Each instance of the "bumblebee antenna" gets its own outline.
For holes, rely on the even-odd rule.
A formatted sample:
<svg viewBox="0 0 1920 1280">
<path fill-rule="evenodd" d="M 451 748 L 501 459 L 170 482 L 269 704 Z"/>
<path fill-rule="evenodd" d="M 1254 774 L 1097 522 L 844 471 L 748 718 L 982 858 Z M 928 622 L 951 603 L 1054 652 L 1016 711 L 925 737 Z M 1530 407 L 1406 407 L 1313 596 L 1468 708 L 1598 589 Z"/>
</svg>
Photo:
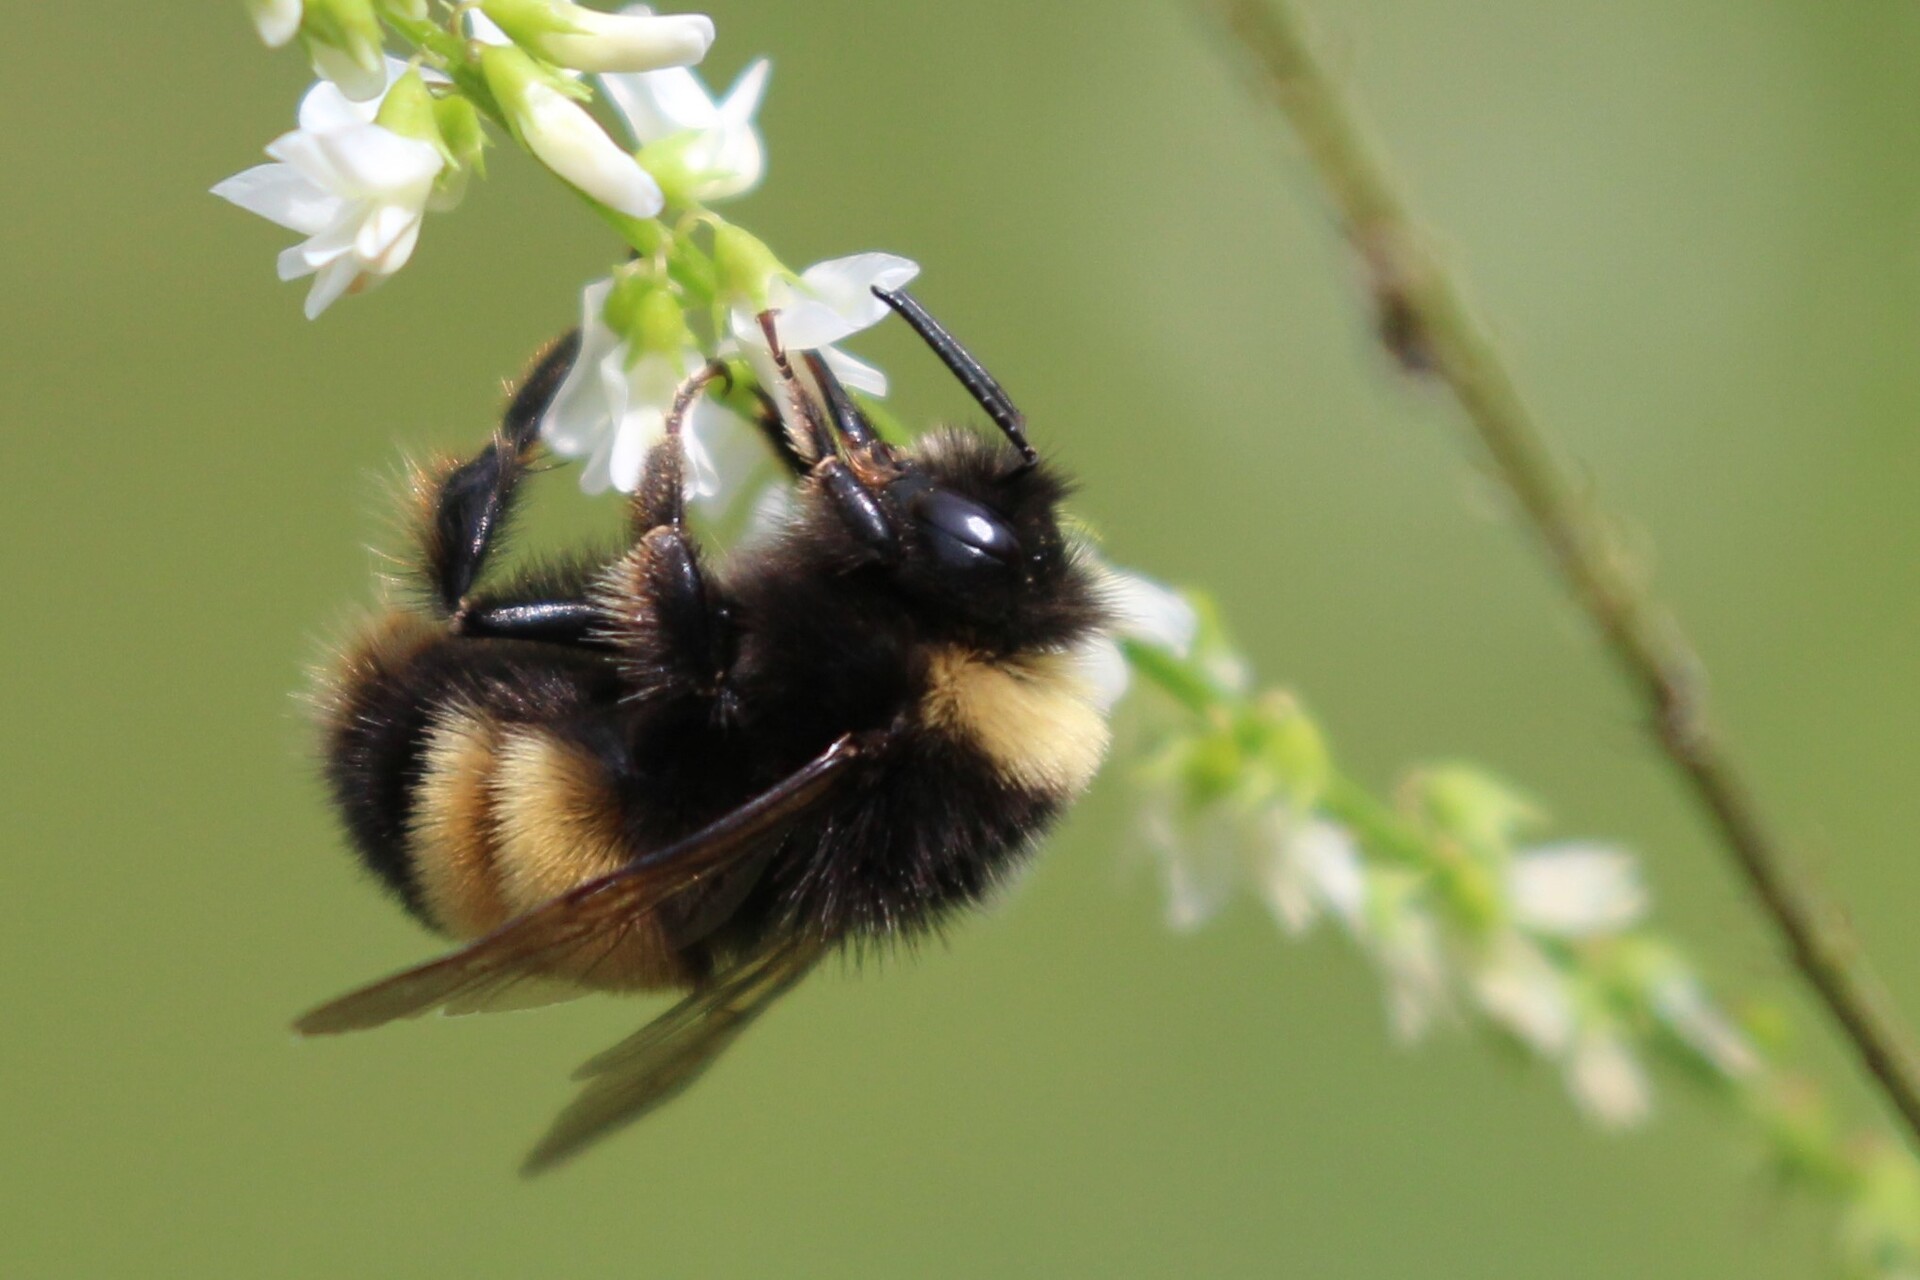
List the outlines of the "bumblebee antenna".
<svg viewBox="0 0 1920 1280">
<path fill-rule="evenodd" d="M 975 357 L 943 326 L 931 316 L 920 302 L 904 289 L 891 291 L 873 285 L 872 293 L 907 322 L 964 387 L 1022 455 L 1028 468 L 1038 463 L 1038 455 L 1026 438 L 1024 417 L 1004 389 Z"/>
</svg>

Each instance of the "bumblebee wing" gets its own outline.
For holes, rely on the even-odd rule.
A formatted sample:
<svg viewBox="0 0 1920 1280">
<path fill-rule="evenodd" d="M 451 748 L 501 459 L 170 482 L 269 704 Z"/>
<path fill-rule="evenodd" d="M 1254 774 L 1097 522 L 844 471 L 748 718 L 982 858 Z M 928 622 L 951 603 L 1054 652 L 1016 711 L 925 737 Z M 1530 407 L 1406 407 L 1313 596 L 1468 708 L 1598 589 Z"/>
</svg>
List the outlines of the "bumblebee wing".
<svg viewBox="0 0 1920 1280">
<path fill-rule="evenodd" d="M 728 1046 L 771 1004 L 802 979 L 825 951 L 819 943 L 810 941 L 778 947 L 741 962 L 625 1040 L 585 1063 L 574 1076 L 587 1082 L 523 1163 L 521 1172 L 529 1177 L 551 1168 L 668 1102 L 696 1081 Z"/>
<path fill-rule="evenodd" d="M 889 734 L 844 735 L 807 765 L 704 828 L 617 871 L 580 886 L 521 915 L 467 946 L 359 989 L 308 1012 L 294 1023 L 297 1033 L 310 1036 L 365 1029 L 439 1009 L 477 1009 L 510 1003 L 508 989 L 568 965 L 573 971 L 590 970 L 593 961 L 612 952 L 626 930 L 673 895 L 763 849 L 836 794 L 859 762 L 883 750 Z"/>
</svg>

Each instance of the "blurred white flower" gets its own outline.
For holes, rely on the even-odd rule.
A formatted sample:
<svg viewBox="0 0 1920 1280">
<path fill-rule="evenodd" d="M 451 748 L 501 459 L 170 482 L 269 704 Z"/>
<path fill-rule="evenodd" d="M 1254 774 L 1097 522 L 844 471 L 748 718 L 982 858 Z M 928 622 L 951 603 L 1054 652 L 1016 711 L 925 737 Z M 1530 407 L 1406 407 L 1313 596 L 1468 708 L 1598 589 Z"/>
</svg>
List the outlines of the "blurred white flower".
<svg viewBox="0 0 1920 1280">
<path fill-rule="evenodd" d="M 1265 866 L 1257 871 L 1258 887 L 1274 916 L 1289 934 L 1300 935 L 1313 925 L 1324 911 L 1329 911 L 1350 930 L 1357 933 L 1364 925 L 1366 888 L 1359 848 L 1348 829 L 1323 819 L 1301 820 L 1284 808 L 1276 805 L 1269 816 Z"/>
<path fill-rule="evenodd" d="M 1189 656 L 1198 628 L 1198 617 L 1193 607 L 1181 593 L 1146 576 L 1102 565 L 1098 590 L 1114 619 L 1116 634 L 1164 649 L 1181 658 Z"/>
<path fill-rule="evenodd" d="M 1098 590 L 1112 617 L 1113 630 L 1081 644 L 1074 652 L 1102 710 L 1109 711 L 1121 700 L 1130 685 L 1130 670 L 1117 641 L 1134 639 L 1169 650 L 1184 658 L 1190 650 L 1198 624 L 1192 607 L 1181 594 L 1143 575 L 1118 568 L 1095 558 L 1092 565 Z"/>
<path fill-rule="evenodd" d="M 640 73 L 602 75 L 602 85 L 637 142 L 645 146 L 680 137 L 687 139 L 677 159 L 692 180 L 691 195 L 704 202 L 741 195 L 758 186 L 765 172 L 765 146 L 754 122 L 772 66 L 765 58 L 753 62 L 737 79 L 724 98 L 716 102 L 700 77 L 690 69 L 676 68 Z"/>
<path fill-rule="evenodd" d="M 401 136 L 373 122 L 379 101 L 353 102 L 335 84 L 322 80 L 307 93 L 299 108 L 299 128 L 275 140 L 265 149 L 278 163 L 254 167 L 215 186 L 211 193 L 310 238 L 280 254 L 277 267 L 283 280 L 315 276 L 304 307 L 308 319 L 315 318 L 343 294 L 360 290 L 398 271 L 411 256 L 435 181 L 445 163 L 438 149 L 426 142 Z"/>
<path fill-rule="evenodd" d="M 1635 925 L 1645 914 L 1648 903 L 1635 858 L 1618 848 L 1598 844 L 1570 842 L 1536 847 L 1518 853 L 1510 867 L 1507 885 L 1515 921 L 1526 929 L 1553 936 L 1575 938 L 1616 933 Z"/>
<path fill-rule="evenodd" d="M 1154 797 L 1142 814 L 1142 832 L 1150 848 L 1159 856 L 1166 893 L 1166 917 L 1168 926 L 1177 932 L 1193 932 L 1215 916 L 1230 896 L 1239 877 L 1244 836 L 1240 820 L 1225 811 L 1225 806 L 1215 806 L 1196 814 L 1178 812 L 1178 797 L 1163 794 Z"/>
<path fill-rule="evenodd" d="M 1714 1069 L 1732 1080 L 1747 1077 L 1759 1070 L 1761 1062 L 1750 1041 L 1708 995 L 1698 978 L 1679 968 L 1654 980 L 1648 997 L 1653 1014 L 1675 1036 Z"/>
<path fill-rule="evenodd" d="M 1572 1043 L 1576 1012 L 1564 976 L 1529 940 L 1510 932 L 1495 940 L 1468 980 L 1473 997 L 1485 1015 L 1545 1058 L 1557 1061 Z"/>
<path fill-rule="evenodd" d="M 919 264 L 898 255 L 871 252 L 824 261 L 804 270 L 797 285 L 781 276 L 767 281 L 767 305 L 777 312 L 775 327 L 782 346 L 789 352 L 817 350 L 848 387 L 882 396 L 888 387 L 884 373 L 840 351 L 832 345 L 874 325 L 891 313 L 872 292 L 872 288 L 899 289 L 918 275 Z M 735 339 L 750 359 L 769 350 L 752 305 L 736 300 L 731 309 L 731 325 Z M 763 385 L 770 388 L 778 384 L 763 376 Z"/>
<path fill-rule="evenodd" d="M 1603 1128 L 1630 1128 L 1644 1120 L 1652 1109 L 1651 1087 L 1644 1067 L 1620 1032 L 1603 1024 L 1583 1027 L 1577 1034 L 1564 1066 L 1568 1091 L 1585 1115 Z"/>
<path fill-rule="evenodd" d="M 249 14 L 263 42 L 271 49 L 277 49 L 291 42 L 298 33 L 301 23 L 303 11 L 302 0 L 248 0 Z"/>
<path fill-rule="evenodd" d="M 582 349 L 541 423 L 541 437 L 559 456 L 586 459 L 580 485 L 588 492 L 635 490 L 649 449 L 664 436 L 665 420 L 679 384 L 705 361 L 691 348 L 676 353 L 642 352 L 636 360 L 630 344 L 608 326 L 603 313 L 614 282 L 604 279 L 583 291 Z M 745 466 L 719 466 L 714 453 L 730 433 L 744 440 L 739 417 L 704 395 L 695 400 L 682 427 L 688 498 L 720 506 L 728 505 Z"/>
<path fill-rule="evenodd" d="M 1419 1040 L 1437 1021 L 1452 1017 L 1455 1011 L 1441 928 L 1428 907 L 1420 900 L 1417 879 L 1392 870 L 1373 870 L 1367 875 L 1364 925 L 1358 937 L 1385 983 L 1389 1022 L 1395 1038 L 1405 1045 Z"/>
</svg>

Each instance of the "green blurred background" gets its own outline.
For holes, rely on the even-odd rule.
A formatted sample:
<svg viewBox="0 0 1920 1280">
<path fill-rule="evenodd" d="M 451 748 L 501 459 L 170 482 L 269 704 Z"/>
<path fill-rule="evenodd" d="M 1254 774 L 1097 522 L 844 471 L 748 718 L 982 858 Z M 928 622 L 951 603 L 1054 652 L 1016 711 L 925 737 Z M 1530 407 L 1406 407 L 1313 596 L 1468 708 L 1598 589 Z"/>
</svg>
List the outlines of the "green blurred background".
<svg viewBox="0 0 1920 1280">
<path fill-rule="evenodd" d="M 1453 1036 L 1408 1053 L 1391 1047 L 1364 963 L 1331 935 L 1291 945 L 1250 900 L 1191 938 L 1168 932 L 1152 875 L 1127 863 L 1128 788 L 1111 773 L 1013 901 L 914 962 L 811 982 L 670 1112 L 549 1181 L 518 1183 L 512 1163 L 565 1095 L 564 1072 L 645 1012 L 613 1001 L 300 1047 L 283 1028 L 306 1003 L 426 954 L 431 944 L 354 873 L 313 781 L 296 693 L 322 639 L 368 595 L 382 486 L 403 447 L 465 446 L 486 431 L 502 378 L 563 324 L 616 249 L 545 176 L 506 158 L 391 285 L 308 324 L 271 264 L 286 235 L 203 194 L 290 124 L 304 69 L 260 49 L 237 5 L 11 5 L 0 192 L 7 440 L 4 737 L 8 867 L 0 900 L 1 1273 L 25 1276 L 1233 1276 L 1796 1277 L 1825 1273 L 1829 1218 L 1775 1192 L 1744 1137 L 1677 1086 L 1644 1133 L 1602 1138 L 1579 1123 L 1554 1080 Z M 1080 503 L 1124 563 L 1216 591 L 1264 673 L 1310 700 L 1354 771 L 1378 783 L 1422 757 L 1468 755 L 1545 796 L 1569 832 L 1620 836 L 1646 852 L 1662 918 L 1734 986 L 1786 994 L 1820 1063 L 1862 1114 L 1871 1106 L 1783 976 L 1739 886 L 1639 737 L 1632 708 L 1471 465 L 1444 403 L 1398 381 L 1369 347 L 1350 266 L 1301 167 L 1178 4 L 716 0 L 715 79 L 771 52 L 770 182 L 739 214 L 794 262 L 883 247 L 926 263 L 921 293 L 983 352 L 1086 486 Z M 1905 0 L 1321 0 L 1317 23 L 1549 417 L 1634 529 L 1712 663 L 1715 691 L 1773 808 L 1808 847 L 1911 1010 L 1920 1010 L 1913 769 L 1919 756 L 1920 10 Z M 861 344 L 897 378 L 896 407 L 919 419 L 964 406 L 911 341 L 887 331 Z M 553 478 L 538 513 L 557 532 L 610 520 Z"/>
</svg>

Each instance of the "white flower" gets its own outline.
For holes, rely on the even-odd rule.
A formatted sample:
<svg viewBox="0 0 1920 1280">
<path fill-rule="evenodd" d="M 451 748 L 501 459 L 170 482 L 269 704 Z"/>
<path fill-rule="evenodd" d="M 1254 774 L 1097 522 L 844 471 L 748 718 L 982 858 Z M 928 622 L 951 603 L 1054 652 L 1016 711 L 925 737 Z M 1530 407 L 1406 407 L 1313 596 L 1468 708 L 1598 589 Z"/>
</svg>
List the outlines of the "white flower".
<svg viewBox="0 0 1920 1280">
<path fill-rule="evenodd" d="M 299 128 L 275 140 L 265 151 L 280 163 L 257 166 L 216 185 L 211 193 L 310 238 L 280 254 L 278 269 L 282 280 L 316 276 L 305 303 L 305 315 L 313 319 L 346 292 L 356 291 L 398 271 L 410 257 L 443 159 L 437 148 L 423 141 L 404 137 L 372 122 L 379 102 L 355 103 L 333 84 L 323 81 L 310 89 L 299 109 Z"/>
<path fill-rule="evenodd" d="M 1593 1025 L 1580 1029 L 1564 1066 L 1567 1086 L 1578 1107 L 1594 1122 L 1606 1128 L 1627 1128 L 1642 1122 L 1652 1110 L 1651 1087 L 1644 1067 L 1622 1035 L 1606 1025 Z"/>
<path fill-rule="evenodd" d="M 765 170 L 765 148 L 754 122 L 770 72 L 770 62 L 760 58 L 740 75 L 723 100 L 716 102 L 697 73 L 680 67 L 643 73 L 603 75 L 601 83 L 638 143 L 646 145 L 683 135 L 689 139 L 678 159 L 694 181 L 690 194 L 704 202 L 744 194 L 759 185 Z"/>
<path fill-rule="evenodd" d="M 1618 933 L 1640 921 L 1648 906 L 1634 857 L 1619 849 L 1603 845 L 1571 842 L 1535 847 L 1516 856 L 1509 871 L 1507 886 L 1516 922 L 1524 927 L 1543 934 L 1572 938 Z"/>
<path fill-rule="evenodd" d="M 1484 1013 L 1546 1059 L 1558 1060 L 1571 1045 L 1576 1018 L 1574 1004 L 1564 976 L 1532 943 L 1516 933 L 1508 933 L 1495 940 L 1469 979 L 1472 995 Z"/>
<path fill-rule="evenodd" d="M 655 16 L 644 6 L 615 15 L 558 0 L 529 5 L 525 0 L 493 0 L 481 6 L 493 23 L 523 46 L 551 63 L 588 72 L 642 72 L 697 63 L 705 56 L 715 36 L 711 18 L 698 14 Z"/>
<path fill-rule="evenodd" d="M 1298 936 L 1310 928 L 1324 910 L 1329 910 L 1352 932 L 1363 928 L 1366 892 L 1363 867 L 1358 847 L 1349 830 L 1322 819 L 1300 821 L 1291 813 L 1276 806 L 1267 823 L 1270 837 L 1265 867 L 1258 877 L 1258 886 L 1274 916 L 1288 933 Z"/>
<path fill-rule="evenodd" d="M 299 31 L 303 12 L 303 0 L 248 0 L 249 13 L 263 42 L 271 49 L 277 49 L 291 42 Z"/>
<path fill-rule="evenodd" d="M 604 279 L 583 292 L 582 349 L 541 423 L 541 435 L 560 456 L 588 459 L 580 483 L 587 492 L 601 492 L 610 487 L 629 493 L 636 488 L 648 450 L 664 436 L 665 420 L 678 385 L 704 362 L 698 351 L 645 352 L 634 360 L 631 346 L 608 326 L 603 315 L 613 281 Z M 732 431 L 741 420 L 705 395 L 694 401 L 682 429 L 688 497 L 723 505 L 731 499 L 732 484 L 747 467 L 717 465 L 713 450 L 730 436 L 745 440 L 745 433 Z"/>
<path fill-rule="evenodd" d="M 1733 1079 L 1748 1077 L 1761 1068 L 1760 1060 L 1750 1041 L 1712 1000 L 1697 977 L 1680 968 L 1655 979 L 1648 994 L 1652 1011 L 1666 1028 L 1720 1074 Z"/>
<path fill-rule="evenodd" d="M 846 385 L 876 395 L 885 395 L 888 383 L 882 372 L 835 349 L 832 345 L 881 321 L 891 312 L 871 291 L 876 287 L 892 290 L 902 288 L 919 274 L 919 264 L 898 255 L 871 252 L 821 262 L 803 271 L 798 284 L 777 277 L 767 282 L 767 304 L 777 312 L 776 329 L 782 346 L 789 352 L 817 350 Z M 749 358 L 768 349 L 754 309 L 737 302 L 730 310 L 733 334 Z M 771 389 L 778 383 L 763 378 L 763 385 Z"/>
</svg>

